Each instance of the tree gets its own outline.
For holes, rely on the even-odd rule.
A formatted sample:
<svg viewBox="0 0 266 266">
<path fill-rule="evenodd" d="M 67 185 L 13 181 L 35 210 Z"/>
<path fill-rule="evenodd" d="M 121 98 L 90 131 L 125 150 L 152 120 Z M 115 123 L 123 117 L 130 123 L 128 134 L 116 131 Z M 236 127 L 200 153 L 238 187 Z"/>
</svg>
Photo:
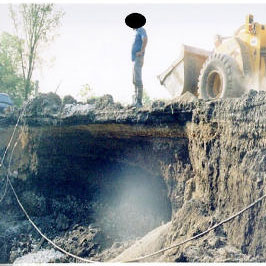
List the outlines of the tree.
<svg viewBox="0 0 266 266">
<path fill-rule="evenodd" d="M 23 88 L 24 84 L 24 80 L 20 72 L 20 57 L 18 53 L 18 49 L 20 40 L 17 37 L 5 32 L 3 32 L 0 37 L 0 83 L 1 92 L 8 93 L 11 97 L 16 105 L 21 105 L 23 101 L 24 97 L 24 90 Z"/>
<path fill-rule="evenodd" d="M 95 97 L 95 95 L 94 95 L 92 87 L 88 84 L 87 83 L 83 85 L 82 85 L 80 90 L 79 91 L 78 96 L 81 100 L 83 102 L 87 102 L 87 100 Z"/>
<path fill-rule="evenodd" d="M 54 39 L 55 35 L 55 29 L 60 25 L 60 20 L 64 14 L 63 12 L 55 9 L 54 4 L 21 4 L 15 7 L 10 4 L 10 13 L 18 40 L 19 40 L 18 47 L 18 53 L 20 57 L 20 63 L 22 75 L 24 83 L 24 99 L 27 100 L 29 96 L 33 89 L 31 82 L 33 73 L 36 66 L 36 62 L 40 54 L 40 50 L 41 46 L 47 44 Z"/>
</svg>

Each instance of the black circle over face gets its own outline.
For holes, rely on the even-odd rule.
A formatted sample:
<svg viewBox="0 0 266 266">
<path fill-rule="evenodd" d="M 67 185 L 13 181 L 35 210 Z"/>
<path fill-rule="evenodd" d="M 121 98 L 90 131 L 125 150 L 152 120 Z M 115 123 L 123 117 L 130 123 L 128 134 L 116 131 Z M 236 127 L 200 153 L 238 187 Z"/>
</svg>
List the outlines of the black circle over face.
<svg viewBox="0 0 266 266">
<path fill-rule="evenodd" d="M 137 13 L 132 13 L 128 15 L 125 19 L 125 21 L 126 25 L 134 29 L 140 28 L 140 27 L 144 26 L 146 22 L 146 18 L 141 14 Z"/>
</svg>

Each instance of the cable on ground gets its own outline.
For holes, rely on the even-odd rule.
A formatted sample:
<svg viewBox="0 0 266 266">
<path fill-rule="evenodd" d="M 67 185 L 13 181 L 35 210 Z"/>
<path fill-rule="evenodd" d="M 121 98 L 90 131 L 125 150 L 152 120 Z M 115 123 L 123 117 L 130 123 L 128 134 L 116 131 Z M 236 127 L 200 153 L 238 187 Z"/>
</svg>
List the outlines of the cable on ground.
<svg viewBox="0 0 266 266">
<path fill-rule="evenodd" d="M 29 102 L 29 99 L 24 105 L 23 109 L 18 118 L 15 126 L 12 133 L 7 146 L 6 147 L 2 158 L 1 159 L 0 166 L 0 170 L 2 166 L 3 166 L 5 158 L 13 140 L 16 131 L 19 123 L 24 114 L 24 113 Z M 2 198 L 0 200 L 0 205 L 3 200 L 4 199 L 7 192 L 8 182 L 7 177 L 5 180 L 4 188 L 4 192 Z M 14 151 L 14 148 L 13 149 Z M 10 161 L 11 163 L 11 160 Z"/>
<path fill-rule="evenodd" d="M 6 194 L 7 189 L 7 185 L 9 184 L 16 199 L 20 207 L 27 218 L 28 220 L 40 235 L 46 240 L 53 246 L 57 249 L 59 250 L 66 255 L 74 258 L 80 261 L 82 261 L 88 263 L 97 263 L 97 261 L 94 261 L 77 256 L 63 249 L 54 243 L 54 242 L 44 235 L 34 222 L 32 220 L 28 214 L 20 201 L 16 192 L 11 182 L 9 177 L 11 165 L 12 160 L 14 151 L 18 143 L 19 138 L 15 143 L 12 149 L 12 151 L 10 155 L 8 169 L 6 177 L 6 182 L 5 191 L 3 196 L 0 201 L 1 202 L 4 198 Z M 4 155 L 1 161 L 0 168 L 2 167 L 5 158 L 8 150 L 10 147 L 14 137 L 17 128 L 20 120 L 24 114 L 24 112 L 28 103 L 29 102 L 27 102 L 24 107 L 24 108 L 19 117 L 16 124 L 11 137 L 7 146 L 5 150 Z"/>
<path fill-rule="evenodd" d="M 152 257 L 168 250 L 178 247 L 209 233 L 209 232 L 214 230 L 224 224 L 230 221 L 243 213 L 253 207 L 260 202 L 266 197 L 266 194 L 265 194 L 242 210 L 233 215 L 217 224 L 203 232 L 199 234 L 181 242 L 165 248 L 159 250 L 153 253 L 142 256 L 132 259 L 118 262 L 122 263 L 135 262 Z M 4 196 L 6 194 L 7 186 L 8 182 L 16 199 L 20 207 L 29 221 L 38 233 L 53 246 L 60 251 L 66 255 L 81 261 L 89 263 L 97 263 L 100 261 L 95 261 L 83 258 L 75 255 L 63 249 L 54 243 L 54 242 L 44 235 L 34 222 L 33 222 L 20 201 L 10 180 L 9 176 L 10 168 L 14 150 L 17 145 L 18 141 L 14 144 L 10 157 L 8 169 L 8 173 L 6 177 L 6 184 Z M 16 129 L 24 111 L 25 111 L 26 105 L 23 110 L 18 119 L 7 147 L 5 151 L 4 155 L 1 161 L 0 168 L 1 168 L 8 150 L 10 146 L 14 136 Z M 0 201 L 0 204 L 3 199 L 4 195 Z"/>
<path fill-rule="evenodd" d="M 135 262 L 151 257 L 166 251 L 177 247 L 187 243 L 200 237 L 214 230 L 223 224 L 228 222 L 240 215 L 244 212 L 251 208 L 260 202 L 265 198 L 266 198 L 266 194 L 264 195 L 249 205 L 245 208 L 228 218 L 224 220 L 210 228 L 203 232 L 195 236 L 176 244 L 162 249 L 150 254 L 143 256 L 137 257 L 137 258 L 124 261 L 120 261 L 125 263 L 130 262 Z"/>
<path fill-rule="evenodd" d="M 17 120 L 16 124 L 14 128 L 11 136 L 7 146 L 5 150 L 2 158 L 0 164 L 0 168 L 1 168 L 4 162 L 4 160 L 7 154 L 9 148 L 11 144 L 15 134 L 16 130 L 18 126 L 19 122 L 23 116 L 27 105 L 28 105 L 29 101 L 27 101 L 24 106 L 24 107 Z"/>
<path fill-rule="evenodd" d="M 53 246 L 57 249 L 61 251 L 63 253 L 78 260 L 89 263 L 95 263 L 98 261 L 94 261 L 77 256 L 67 251 L 60 247 L 47 237 L 44 235 L 34 222 L 33 222 L 28 214 L 24 208 L 18 197 L 12 184 L 8 176 L 8 181 L 11 188 L 20 207 L 24 213 L 28 220 L 40 235 L 46 240 Z"/>
</svg>

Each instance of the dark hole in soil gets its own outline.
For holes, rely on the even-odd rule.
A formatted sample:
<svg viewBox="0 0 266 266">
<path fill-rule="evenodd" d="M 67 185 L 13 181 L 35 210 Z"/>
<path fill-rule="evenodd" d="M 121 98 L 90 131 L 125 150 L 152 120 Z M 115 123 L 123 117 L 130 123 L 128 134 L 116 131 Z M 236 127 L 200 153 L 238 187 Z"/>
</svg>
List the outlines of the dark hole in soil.
<svg viewBox="0 0 266 266">
<path fill-rule="evenodd" d="M 119 139 L 94 137 L 85 132 L 54 135 L 46 132 L 31 151 L 36 158 L 33 162 L 34 172 L 29 171 L 26 180 L 13 180 L 16 190 L 25 208 L 34 221 L 44 234 L 73 253 L 85 256 L 98 253 L 118 242 L 128 243 L 142 236 L 171 219 L 172 208 L 164 178 L 159 174 L 158 167 L 156 171 L 146 166 L 144 160 L 148 157 L 149 166 L 153 165 L 150 159 L 158 160 L 158 156 L 167 156 L 162 153 L 149 157 L 153 147 L 149 140 L 142 138 L 133 138 Z M 38 233 L 26 221 L 14 198 L 10 196 L 12 200 L 5 212 L 15 217 L 17 215 L 24 224 L 13 233 L 17 238 L 22 232 L 27 235 L 31 234 L 33 241 L 40 241 Z M 87 242 L 93 246 L 92 250 L 84 246 Z M 13 250 L 18 248 L 17 244 L 12 246 Z M 86 248 L 86 255 L 83 254 L 83 248 Z M 15 252 L 15 256 L 23 255 Z M 44 243 L 44 248 L 49 244 Z M 17 243 L 23 242 L 18 239 Z"/>
<path fill-rule="evenodd" d="M 157 176 L 135 165 L 131 165 L 108 160 L 99 160 L 99 159 L 87 161 L 85 159 L 72 157 L 69 162 L 64 168 L 67 171 L 55 171 L 54 167 L 51 168 L 51 172 L 48 178 L 38 178 L 38 189 L 48 200 L 48 208 L 50 212 L 62 213 L 68 217 L 72 224 L 79 223 L 93 223 L 101 228 L 106 238 L 110 240 L 110 244 L 114 241 L 122 241 L 142 236 L 163 223 L 171 220 L 171 204 L 167 194 L 167 189 L 162 176 Z M 91 207 L 82 210 L 86 205 Z M 56 210 L 57 205 L 62 205 Z"/>
</svg>

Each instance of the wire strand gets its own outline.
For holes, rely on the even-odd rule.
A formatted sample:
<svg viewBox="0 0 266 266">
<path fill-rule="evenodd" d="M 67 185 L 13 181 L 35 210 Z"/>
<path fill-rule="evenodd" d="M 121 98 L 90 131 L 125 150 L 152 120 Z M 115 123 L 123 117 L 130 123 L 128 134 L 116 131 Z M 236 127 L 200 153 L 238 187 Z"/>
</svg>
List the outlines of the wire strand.
<svg viewBox="0 0 266 266">
<path fill-rule="evenodd" d="M 8 143 L 8 145 L 7 145 L 2 158 L 1 157 L 0 168 L 1 169 L 4 163 L 5 158 L 7 154 L 8 150 L 10 147 L 12 142 L 15 135 L 15 133 L 19 124 L 19 122 L 24 115 L 24 113 L 28 104 L 30 101 L 29 99 L 24 105 L 22 111 L 19 116 L 17 120 L 16 124 L 14 128 Z M 7 177 L 6 176 L 5 183 L 4 187 L 5 186 L 3 195 L 0 201 L 0 205 L 1 203 L 5 197 L 7 192 L 8 182 Z M 14 146 L 12 152 L 12 154 L 14 150 Z M 11 161 L 11 159 L 9 162 L 9 166 Z"/>
<path fill-rule="evenodd" d="M 32 225 L 43 238 L 45 239 L 52 245 L 63 253 L 78 260 L 89 263 L 95 263 L 98 261 L 94 261 L 87 259 L 82 258 L 71 253 L 63 249 L 57 245 L 51 240 L 42 233 L 41 231 L 32 220 L 28 214 L 20 201 L 16 192 L 10 180 L 9 176 L 11 172 L 10 170 L 11 168 L 11 164 L 14 152 L 20 138 L 19 136 L 19 138 L 15 143 L 13 147 L 10 155 L 7 173 L 6 177 L 5 188 L 4 193 L 0 201 L 0 203 L 2 202 L 6 194 L 8 185 L 9 184 L 16 199 L 20 207 L 29 221 Z M 24 115 L 27 106 L 30 101 L 29 99 L 24 105 L 23 109 L 18 118 L 15 126 L 6 148 L 3 156 L 0 163 L 0 168 L 2 167 L 6 156 L 14 137 L 18 126 L 20 121 Z"/>
<path fill-rule="evenodd" d="M 24 213 L 28 220 L 40 235 L 52 245 L 57 249 L 61 251 L 63 253 L 69 256 L 84 262 L 92 263 L 96 263 L 98 261 L 93 261 L 88 259 L 82 258 L 71 253 L 65 250 L 54 243 L 54 242 L 44 235 L 34 222 L 32 220 L 24 208 L 18 197 L 18 196 L 8 176 L 8 181 L 11 188 L 20 207 Z"/>
<path fill-rule="evenodd" d="M 7 154 L 9 148 L 12 142 L 17 128 L 21 118 L 23 117 L 27 104 L 28 106 L 29 101 L 29 99 L 24 105 L 23 109 L 18 118 L 16 124 L 14 128 L 11 136 L 7 146 L 4 152 L 4 154 L 1 160 L 0 167 L 1 168 L 4 162 L 4 160 Z"/>
<path fill-rule="evenodd" d="M 122 263 L 135 262 L 152 257 L 168 250 L 178 247 L 209 233 L 225 223 L 230 221 L 243 213 L 253 207 L 260 202 L 266 197 L 266 194 L 265 194 L 242 210 L 233 215 L 217 224 L 203 232 L 181 242 L 168 247 L 164 248 L 152 253 L 132 259 L 118 262 Z M 19 140 L 17 140 L 12 149 L 9 162 L 8 171 L 6 178 L 5 191 L 3 196 L 0 202 L 1 203 L 6 194 L 7 188 L 7 184 L 9 184 L 16 199 L 20 207 L 28 220 L 39 234 L 53 246 L 60 251 L 65 254 L 71 257 L 84 262 L 89 263 L 99 263 L 99 261 L 95 261 L 83 258 L 82 258 L 67 251 L 55 244 L 54 242 L 44 235 L 34 222 L 32 220 L 25 209 L 20 201 L 16 192 L 10 180 L 9 175 L 11 163 L 13 156 L 13 154 Z M 5 157 L 10 146 L 12 142 L 21 117 L 22 117 L 28 103 L 27 101 L 24 108 L 19 117 L 16 124 L 10 139 L 8 145 L 5 150 L 4 155 L 2 159 L 0 164 L 0 168 L 2 167 Z"/>
<path fill-rule="evenodd" d="M 200 237 L 214 230 L 223 224 L 228 222 L 240 215 L 244 212 L 251 208 L 257 204 L 261 201 L 266 197 L 266 194 L 264 195 L 249 205 L 245 208 L 233 215 L 217 224 L 203 232 L 195 236 L 176 244 L 162 249 L 150 254 L 143 256 L 137 257 L 137 258 L 124 261 L 120 261 L 125 263 L 130 262 L 134 262 L 138 261 L 154 256 L 171 249 L 175 248 Z"/>
<path fill-rule="evenodd" d="M 5 191 L 3 197 L 1 198 L 0 203 L 1 203 L 4 198 L 5 197 L 8 185 L 9 184 L 16 199 L 20 207 L 27 218 L 28 220 L 39 234 L 53 246 L 57 249 L 61 251 L 63 253 L 80 261 L 82 261 L 88 263 L 97 263 L 97 261 L 95 261 L 83 258 L 73 254 L 65 250 L 57 245 L 50 239 L 42 233 L 40 229 L 37 226 L 32 220 L 23 206 L 10 180 L 9 176 L 11 172 L 11 164 L 14 152 L 15 149 L 21 136 L 20 136 L 18 140 L 15 143 L 13 147 L 10 155 L 7 173 L 6 178 L 6 182 Z M 1 167 L 3 163 L 8 150 L 10 147 L 14 137 L 17 128 L 20 120 L 23 116 L 27 105 L 29 101 L 28 101 L 25 105 L 23 110 L 20 115 L 17 121 L 11 137 L 2 159 L 0 167 Z"/>
</svg>

